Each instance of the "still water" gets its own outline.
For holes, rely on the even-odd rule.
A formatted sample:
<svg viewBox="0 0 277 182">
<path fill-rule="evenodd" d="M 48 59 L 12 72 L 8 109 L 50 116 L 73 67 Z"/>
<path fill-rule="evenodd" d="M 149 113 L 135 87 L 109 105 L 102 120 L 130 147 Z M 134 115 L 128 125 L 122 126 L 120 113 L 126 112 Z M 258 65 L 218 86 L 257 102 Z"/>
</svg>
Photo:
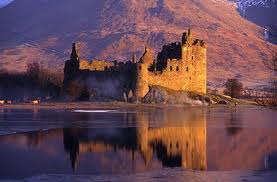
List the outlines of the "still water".
<svg viewBox="0 0 277 182">
<path fill-rule="evenodd" d="M 162 109 L 122 109 L 69 110 L 42 109 L 26 110 L 0 109 L 0 180 L 31 181 L 131 181 L 277 181 L 277 112 L 260 108 L 243 108 L 233 109 L 215 108 L 209 109 L 166 108 Z"/>
</svg>

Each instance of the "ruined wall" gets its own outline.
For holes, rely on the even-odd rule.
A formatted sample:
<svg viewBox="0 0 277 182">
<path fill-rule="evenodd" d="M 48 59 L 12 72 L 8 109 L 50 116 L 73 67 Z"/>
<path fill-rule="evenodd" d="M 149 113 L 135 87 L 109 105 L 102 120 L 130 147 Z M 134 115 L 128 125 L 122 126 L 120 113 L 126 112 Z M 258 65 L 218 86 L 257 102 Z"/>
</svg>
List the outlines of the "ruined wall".
<svg viewBox="0 0 277 182">
<path fill-rule="evenodd" d="M 91 99 L 94 100 L 106 101 L 113 100 L 123 100 L 123 95 L 128 93 L 133 87 L 133 83 L 135 79 L 134 69 L 132 68 L 131 68 L 127 70 L 114 70 L 114 69 L 106 71 L 97 71 L 81 70 L 80 73 L 80 82 L 84 82 L 83 83 L 88 89 L 91 95 Z"/>
<path fill-rule="evenodd" d="M 110 68 L 115 66 L 116 65 L 112 62 L 100 60 L 93 60 L 90 62 L 89 62 L 85 60 L 81 60 L 80 63 L 80 70 L 84 70 L 97 71 L 104 71 Z"/>
</svg>

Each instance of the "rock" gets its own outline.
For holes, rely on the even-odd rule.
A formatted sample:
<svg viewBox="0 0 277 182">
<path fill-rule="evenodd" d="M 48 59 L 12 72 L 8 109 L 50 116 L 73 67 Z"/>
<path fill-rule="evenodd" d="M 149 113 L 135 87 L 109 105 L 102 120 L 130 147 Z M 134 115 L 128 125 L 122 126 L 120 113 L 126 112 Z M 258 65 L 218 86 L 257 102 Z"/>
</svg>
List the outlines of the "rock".
<svg viewBox="0 0 277 182">
<path fill-rule="evenodd" d="M 165 90 L 154 87 L 152 88 L 151 88 L 147 95 L 144 97 L 143 102 L 148 103 L 158 103 L 156 104 L 166 103 L 168 100 L 168 94 Z"/>
<path fill-rule="evenodd" d="M 144 98 L 143 101 L 145 103 L 167 104 L 180 104 L 196 106 L 197 105 L 207 105 L 203 96 L 197 95 L 198 99 L 194 99 L 190 98 L 188 93 L 183 91 L 176 91 L 164 88 L 165 87 L 153 86 L 155 87 L 151 87 L 150 90 Z"/>
</svg>

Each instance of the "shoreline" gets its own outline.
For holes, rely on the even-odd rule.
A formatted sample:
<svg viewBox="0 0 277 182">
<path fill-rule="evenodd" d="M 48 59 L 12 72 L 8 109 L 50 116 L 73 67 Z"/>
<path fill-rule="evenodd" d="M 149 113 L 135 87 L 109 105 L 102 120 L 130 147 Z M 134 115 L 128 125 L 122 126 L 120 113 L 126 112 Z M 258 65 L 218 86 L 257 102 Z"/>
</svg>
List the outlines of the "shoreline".
<svg viewBox="0 0 277 182">
<path fill-rule="evenodd" d="M 236 106 L 236 107 L 232 105 L 220 105 L 218 104 L 209 106 L 203 105 L 197 105 L 193 106 L 193 105 L 171 104 L 151 104 L 135 103 L 115 102 L 47 102 L 43 103 L 37 104 L 28 103 L 6 104 L 0 105 L 0 109 L 147 109 L 178 108 L 231 108 L 261 108 L 261 106 L 254 105 L 248 104 L 244 104 Z"/>
</svg>

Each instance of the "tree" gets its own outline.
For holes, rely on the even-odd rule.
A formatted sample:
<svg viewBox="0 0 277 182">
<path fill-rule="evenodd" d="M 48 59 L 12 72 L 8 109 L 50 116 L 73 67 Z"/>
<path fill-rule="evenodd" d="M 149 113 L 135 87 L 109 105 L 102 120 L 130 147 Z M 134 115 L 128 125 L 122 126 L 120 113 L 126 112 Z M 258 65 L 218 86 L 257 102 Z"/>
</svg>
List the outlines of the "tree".
<svg viewBox="0 0 277 182">
<path fill-rule="evenodd" d="M 265 61 L 264 64 L 268 69 L 276 73 L 275 74 L 277 73 L 277 53 L 274 53 L 274 54 L 271 60 Z"/>
<path fill-rule="evenodd" d="M 271 81 L 270 86 L 271 84 L 270 92 L 272 93 L 269 99 L 269 103 L 268 105 L 275 107 L 277 106 L 277 53 L 273 53 L 275 54 L 273 55 L 272 59 L 268 60 L 269 61 L 264 62 L 265 66 L 271 71 L 273 75 L 273 79 Z"/>
<path fill-rule="evenodd" d="M 27 71 L 26 73 L 29 78 L 33 79 L 37 79 L 39 75 L 40 69 L 41 71 L 41 68 L 39 64 L 40 63 L 34 62 L 27 65 Z"/>
<path fill-rule="evenodd" d="M 69 95 L 74 100 L 78 100 L 82 95 L 84 91 L 84 87 L 77 81 L 71 81 L 66 89 L 66 90 Z"/>
<path fill-rule="evenodd" d="M 242 91 L 243 91 L 243 84 L 241 82 L 240 83 L 238 79 L 228 79 L 226 83 L 225 82 L 225 87 L 224 94 L 229 95 L 232 99 L 236 97 L 239 97 L 240 96 Z"/>
</svg>

